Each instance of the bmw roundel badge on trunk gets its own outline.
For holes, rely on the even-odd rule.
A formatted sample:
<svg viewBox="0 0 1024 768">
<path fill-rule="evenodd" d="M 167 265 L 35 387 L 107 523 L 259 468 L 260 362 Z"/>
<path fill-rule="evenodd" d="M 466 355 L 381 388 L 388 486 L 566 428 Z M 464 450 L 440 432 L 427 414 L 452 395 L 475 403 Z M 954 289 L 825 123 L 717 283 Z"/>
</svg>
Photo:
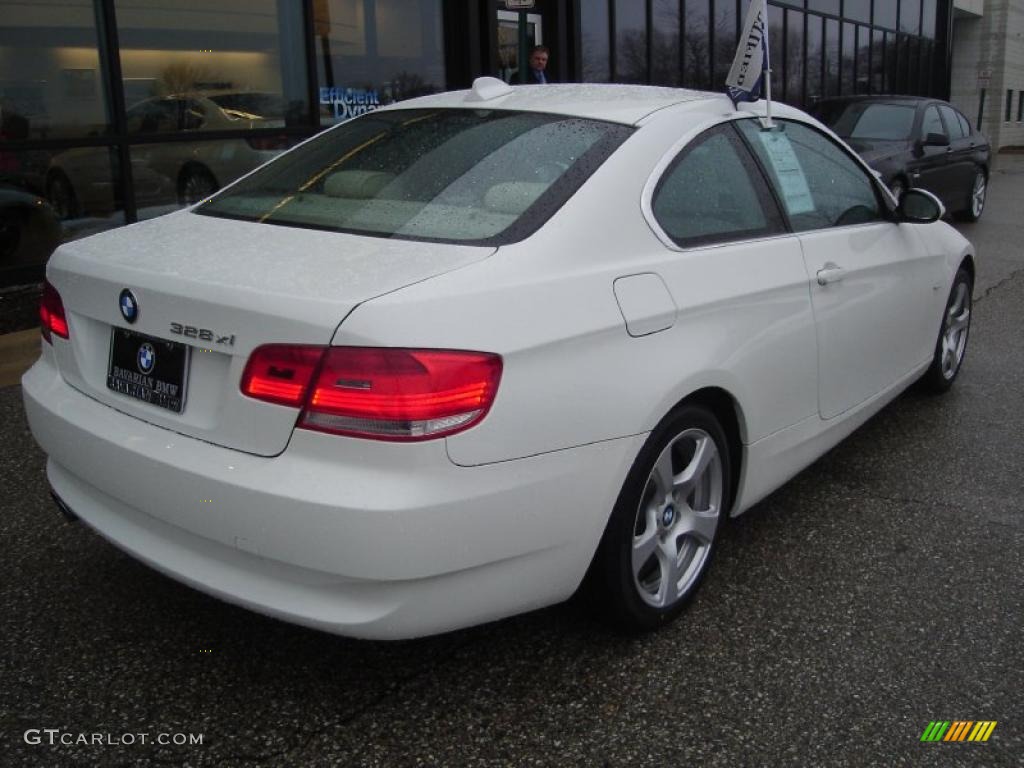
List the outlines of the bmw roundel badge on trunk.
<svg viewBox="0 0 1024 768">
<path fill-rule="evenodd" d="M 138 301 L 130 289 L 125 289 L 121 291 L 119 298 L 119 307 L 123 318 L 129 323 L 134 323 L 138 316 L 139 312 Z"/>
</svg>

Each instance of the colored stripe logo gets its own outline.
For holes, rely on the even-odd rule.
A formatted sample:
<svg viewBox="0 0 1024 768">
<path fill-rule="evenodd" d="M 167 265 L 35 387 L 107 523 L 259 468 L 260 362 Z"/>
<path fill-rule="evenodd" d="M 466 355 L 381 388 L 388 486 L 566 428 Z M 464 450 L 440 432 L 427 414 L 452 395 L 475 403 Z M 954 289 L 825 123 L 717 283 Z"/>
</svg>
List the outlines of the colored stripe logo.
<svg viewBox="0 0 1024 768">
<path fill-rule="evenodd" d="M 988 741 L 998 721 L 931 721 L 921 735 L 920 742 L 936 742 L 940 741 L 953 742 L 961 742 L 965 741 L 980 742 Z"/>
</svg>

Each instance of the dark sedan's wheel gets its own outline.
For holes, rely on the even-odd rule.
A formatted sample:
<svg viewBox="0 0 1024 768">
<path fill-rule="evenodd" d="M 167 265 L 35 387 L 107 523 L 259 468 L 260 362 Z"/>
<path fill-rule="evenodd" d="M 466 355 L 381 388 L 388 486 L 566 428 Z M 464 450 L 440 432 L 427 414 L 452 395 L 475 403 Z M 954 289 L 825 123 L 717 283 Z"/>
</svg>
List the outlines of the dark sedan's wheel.
<svg viewBox="0 0 1024 768">
<path fill-rule="evenodd" d="M 591 596 L 597 605 L 617 624 L 631 631 L 651 631 L 676 617 L 695 594 L 710 564 L 715 545 L 729 507 L 730 467 L 726 436 L 716 418 L 705 408 L 691 405 L 677 408 L 654 430 L 635 461 L 617 501 L 589 574 Z"/>
<path fill-rule="evenodd" d="M 219 189 L 219 184 L 210 171 L 201 166 L 191 165 L 182 170 L 178 185 L 179 203 L 183 206 L 189 206 L 203 201 Z"/>
<path fill-rule="evenodd" d="M 63 172 L 58 171 L 51 174 L 46 184 L 46 195 L 54 211 L 60 220 L 74 219 L 80 215 L 79 205 L 75 191 L 71 182 Z"/>
<path fill-rule="evenodd" d="M 961 267 L 955 277 L 947 303 L 934 353 L 932 364 L 921 380 L 922 385 L 926 390 L 936 393 L 945 392 L 951 387 L 959 372 L 964 358 L 969 335 L 972 304 L 973 281 L 967 269 Z"/>
<path fill-rule="evenodd" d="M 967 207 L 958 213 L 958 217 L 966 221 L 975 222 L 979 220 L 984 210 L 987 197 L 987 176 L 983 170 L 979 169 L 976 172 L 973 180 Z"/>
</svg>

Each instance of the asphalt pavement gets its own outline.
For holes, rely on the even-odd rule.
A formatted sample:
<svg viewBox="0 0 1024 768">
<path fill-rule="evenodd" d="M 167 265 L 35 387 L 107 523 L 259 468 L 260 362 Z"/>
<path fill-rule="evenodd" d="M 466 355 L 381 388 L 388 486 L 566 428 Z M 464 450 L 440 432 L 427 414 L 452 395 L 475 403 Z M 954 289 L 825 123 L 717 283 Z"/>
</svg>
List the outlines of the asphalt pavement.
<svg viewBox="0 0 1024 768">
<path fill-rule="evenodd" d="M 710 576 L 686 615 L 664 631 L 638 638 L 616 636 L 572 603 L 478 628 L 423 640 L 388 644 L 348 640 L 281 623 L 219 602 L 153 572 L 57 514 L 48 496 L 42 457 L 27 430 L 17 386 L 0 388 L 0 765 L 377 766 L 1024 766 L 1024 491 L 1020 485 L 1024 458 L 1024 259 L 1019 246 L 1024 163 L 1007 162 L 995 176 L 984 221 L 962 229 L 979 247 L 979 275 L 969 355 L 955 388 L 942 398 L 906 393 L 824 458 L 729 527 Z M 922 731 L 932 720 L 998 721 L 988 742 L 921 743 Z M 160 746 L 139 741 L 147 740 L 202 737 L 202 744 Z"/>
</svg>

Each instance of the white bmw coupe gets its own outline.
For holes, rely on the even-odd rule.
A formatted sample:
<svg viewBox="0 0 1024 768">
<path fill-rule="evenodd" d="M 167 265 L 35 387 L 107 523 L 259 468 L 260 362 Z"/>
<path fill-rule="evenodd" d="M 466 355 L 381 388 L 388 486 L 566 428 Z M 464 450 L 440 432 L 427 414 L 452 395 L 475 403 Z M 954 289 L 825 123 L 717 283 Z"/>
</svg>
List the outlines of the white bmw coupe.
<svg viewBox="0 0 1024 768">
<path fill-rule="evenodd" d="M 127 552 L 174 578 L 226 600 L 292 622 L 351 636 L 397 639 L 451 630 L 563 601 L 584 584 L 614 621 L 637 630 L 655 628 L 679 614 L 709 568 L 721 527 L 819 457 L 915 381 L 941 392 L 958 376 L 968 337 L 974 269 L 972 246 L 941 219 L 942 205 L 927 192 L 909 190 L 898 206 L 864 163 L 822 125 L 798 110 L 777 105 L 774 123 L 764 119 L 764 103 L 736 110 L 724 95 L 663 88 L 608 85 L 509 86 L 483 78 L 471 89 L 399 103 L 325 131 L 188 210 L 62 245 L 49 262 L 42 310 L 43 356 L 23 378 L 24 401 L 33 434 L 48 456 L 47 474 L 59 505 Z"/>
</svg>

